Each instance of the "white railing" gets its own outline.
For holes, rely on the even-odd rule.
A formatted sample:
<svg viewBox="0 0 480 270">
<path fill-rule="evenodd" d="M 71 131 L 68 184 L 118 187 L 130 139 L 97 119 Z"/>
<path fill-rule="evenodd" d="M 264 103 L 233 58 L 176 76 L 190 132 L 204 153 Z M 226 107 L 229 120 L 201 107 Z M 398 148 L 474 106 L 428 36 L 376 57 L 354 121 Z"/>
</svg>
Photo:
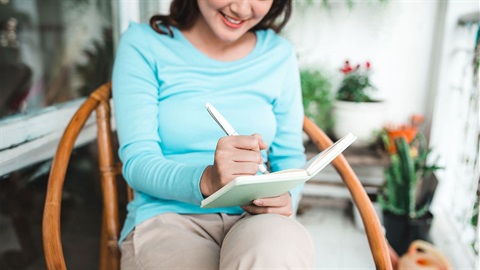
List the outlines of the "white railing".
<svg viewBox="0 0 480 270">
<path fill-rule="evenodd" d="M 51 159 L 55 153 L 59 141 L 64 131 L 70 120 L 79 107 L 85 101 L 85 97 L 76 100 L 51 106 L 28 114 L 20 114 L 0 120 L 0 177 L 3 177 L 14 171 L 19 170 L 37 163 Z M 87 144 L 95 139 L 97 134 L 95 111 L 86 123 L 79 136 L 75 144 L 75 147 Z M 115 121 L 112 121 L 112 129 L 116 128 Z M 112 118 L 114 113 L 112 109 Z"/>
</svg>

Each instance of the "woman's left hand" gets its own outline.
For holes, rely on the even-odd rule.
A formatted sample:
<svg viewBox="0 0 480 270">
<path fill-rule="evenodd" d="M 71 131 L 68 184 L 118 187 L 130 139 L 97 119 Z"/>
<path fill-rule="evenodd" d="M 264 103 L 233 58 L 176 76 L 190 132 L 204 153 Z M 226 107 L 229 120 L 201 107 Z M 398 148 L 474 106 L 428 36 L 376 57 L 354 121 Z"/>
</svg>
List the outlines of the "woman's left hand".
<svg viewBox="0 0 480 270">
<path fill-rule="evenodd" d="M 288 192 L 276 197 L 258 199 L 254 200 L 252 205 L 248 205 L 242 206 L 242 209 L 251 214 L 278 214 L 283 215 L 288 217 L 293 214 L 292 204 L 292 200 L 291 196 Z"/>
</svg>

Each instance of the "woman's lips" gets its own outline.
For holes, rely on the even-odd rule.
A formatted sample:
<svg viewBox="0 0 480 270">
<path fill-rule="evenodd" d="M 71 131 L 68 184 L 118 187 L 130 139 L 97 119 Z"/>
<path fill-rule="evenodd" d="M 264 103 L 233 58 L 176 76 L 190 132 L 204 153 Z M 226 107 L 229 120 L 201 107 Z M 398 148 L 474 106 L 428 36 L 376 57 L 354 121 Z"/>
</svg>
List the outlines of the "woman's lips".
<svg viewBox="0 0 480 270">
<path fill-rule="evenodd" d="M 242 27 L 245 22 L 245 20 L 238 20 L 228 16 L 222 13 L 222 18 L 224 22 L 228 27 L 236 29 Z"/>
</svg>

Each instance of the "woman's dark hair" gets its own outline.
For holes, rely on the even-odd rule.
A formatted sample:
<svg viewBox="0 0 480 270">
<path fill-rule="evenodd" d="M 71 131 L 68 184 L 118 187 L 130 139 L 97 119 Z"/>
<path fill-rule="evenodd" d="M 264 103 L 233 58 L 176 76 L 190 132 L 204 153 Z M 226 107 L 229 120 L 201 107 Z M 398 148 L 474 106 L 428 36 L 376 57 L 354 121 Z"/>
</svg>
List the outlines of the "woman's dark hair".
<svg viewBox="0 0 480 270">
<path fill-rule="evenodd" d="M 195 22 L 200 14 L 200 11 L 196 0 L 172 0 L 170 7 L 170 15 L 155 15 L 150 18 L 150 26 L 158 33 L 173 36 L 173 32 L 170 28 L 172 25 L 181 29 L 189 29 Z M 255 26 L 250 30 L 253 31 L 267 29 L 271 29 L 278 33 L 282 30 L 290 18 L 292 10 L 292 0 L 273 0 L 272 6 L 264 18 Z M 159 26 L 164 26 L 168 33 L 163 29 Z"/>
</svg>

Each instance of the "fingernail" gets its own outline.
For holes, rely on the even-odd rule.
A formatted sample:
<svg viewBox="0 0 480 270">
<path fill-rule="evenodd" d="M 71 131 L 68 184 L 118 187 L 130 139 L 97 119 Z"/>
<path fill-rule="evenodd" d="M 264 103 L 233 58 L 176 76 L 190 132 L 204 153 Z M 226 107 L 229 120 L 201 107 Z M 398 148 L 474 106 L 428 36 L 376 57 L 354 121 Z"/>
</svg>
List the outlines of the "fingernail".
<svg viewBox="0 0 480 270">
<path fill-rule="evenodd" d="M 258 206 L 259 206 L 263 205 L 263 201 L 259 200 L 254 200 L 253 203 Z"/>
</svg>

